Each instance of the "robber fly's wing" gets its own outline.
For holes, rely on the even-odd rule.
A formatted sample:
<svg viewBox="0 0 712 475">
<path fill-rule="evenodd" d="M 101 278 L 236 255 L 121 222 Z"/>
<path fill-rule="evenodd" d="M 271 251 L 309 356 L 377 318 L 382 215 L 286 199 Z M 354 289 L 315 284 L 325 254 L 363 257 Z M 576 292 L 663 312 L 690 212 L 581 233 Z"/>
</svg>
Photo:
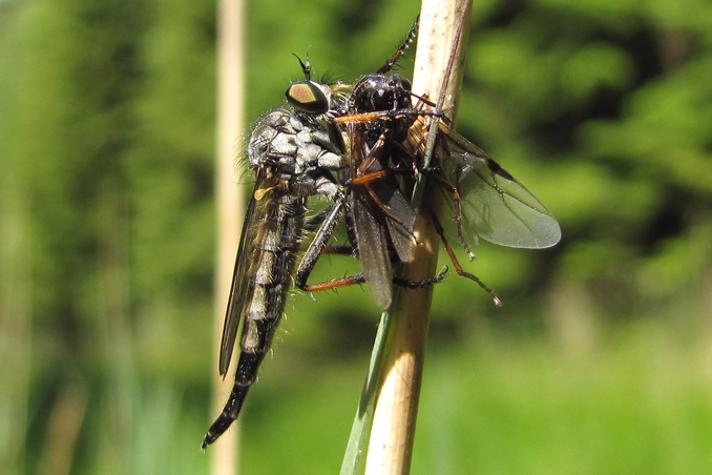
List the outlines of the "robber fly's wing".
<svg viewBox="0 0 712 475">
<path fill-rule="evenodd" d="M 371 198 L 366 191 L 355 188 L 352 193 L 352 207 L 354 230 L 356 235 L 358 251 L 366 282 L 380 307 L 384 309 L 389 308 L 391 301 L 391 268 L 387 237 L 383 223 L 378 218 L 379 209 L 373 203 Z"/>
<path fill-rule="evenodd" d="M 232 278 L 231 286 L 221 339 L 219 358 L 219 373 L 224 376 L 227 372 L 233 351 L 238 328 L 248 296 L 254 287 L 254 271 L 250 269 L 252 260 L 251 258 L 255 253 L 258 214 L 255 209 L 259 207 L 254 196 L 258 189 L 259 180 L 250 198 L 246 215 L 244 220 Z"/>
<path fill-rule="evenodd" d="M 505 246 L 520 248 L 548 248 L 558 243 L 561 237 L 561 231 L 558 222 L 540 201 L 510 174 L 489 157 L 485 152 L 442 123 L 440 129 L 448 141 L 449 157 L 444 158 L 450 163 L 443 164 L 446 178 L 459 190 L 461 198 L 462 217 L 465 236 L 474 235 L 493 243 Z"/>
<path fill-rule="evenodd" d="M 392 296 L 391 291 L 391 283 L 392 277 L 388 238 L 381 210 L 368 190 L 377 180 L 366 185 L 353 187 L 351 194 L 351 210 L 353 217 L 353 223 L 359 255 L 366 281 L 379 306 L 384 309 L 390 306 Z M 359 168 L 367 158 L 369 151 L 362 134 L 354 126 L 350 126 L 351 146 L 351 170 L 353 178 L 360 173 Z M 377 171 L 377 168 L 368 170 L 368 172 Z M 378 163 L 373 166 L 378 167 Z"/>
</svg>

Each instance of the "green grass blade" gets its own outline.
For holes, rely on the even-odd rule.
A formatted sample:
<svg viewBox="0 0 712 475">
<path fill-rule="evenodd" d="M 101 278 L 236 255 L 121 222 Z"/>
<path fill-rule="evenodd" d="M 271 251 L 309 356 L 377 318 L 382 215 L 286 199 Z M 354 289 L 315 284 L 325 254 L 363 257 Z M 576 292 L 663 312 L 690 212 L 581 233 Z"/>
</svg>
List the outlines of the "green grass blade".
<svg viewBox="0 0 712 475">
<path fill-rule="evenodd" d="M 352 427 L 340 470 L 340 475 L 353 475 L 363 473 L 373 419 L 375 404 L 375 399 L 378 383 L 382 377 L 383 369 L 382 360 L 386 350 L 388 331 L 391 322 L 391 318 L 388 312 L 383 312 L 381 318 L 374 343 L 367 375 L 361 392 L 361 396 Z"/>
</svg>

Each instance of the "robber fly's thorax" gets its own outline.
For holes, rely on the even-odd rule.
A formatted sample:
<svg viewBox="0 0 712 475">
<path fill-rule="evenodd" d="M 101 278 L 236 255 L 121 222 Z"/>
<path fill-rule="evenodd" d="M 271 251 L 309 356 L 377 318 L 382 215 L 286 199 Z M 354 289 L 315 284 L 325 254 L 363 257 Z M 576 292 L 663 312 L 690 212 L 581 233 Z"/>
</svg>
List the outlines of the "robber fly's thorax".
<svg viewBox="0 0 712 475">
<path fill-rule="evenodd" d="M 338 133 L 333 132 L 329 121 L 304 114 L 296 114 L 284 109 L 275 109 L 266 115 L 255 128 L 248 146 L 248 156 L 250 165 L 253 169 L 268 168 L 283 180 L 289 183 L 290 191 L 305 196 L 319 192 L 319 178 L 330 171 L 337 172 L 347 166 L 343 150 L 343 143 Z"/>
</svg>

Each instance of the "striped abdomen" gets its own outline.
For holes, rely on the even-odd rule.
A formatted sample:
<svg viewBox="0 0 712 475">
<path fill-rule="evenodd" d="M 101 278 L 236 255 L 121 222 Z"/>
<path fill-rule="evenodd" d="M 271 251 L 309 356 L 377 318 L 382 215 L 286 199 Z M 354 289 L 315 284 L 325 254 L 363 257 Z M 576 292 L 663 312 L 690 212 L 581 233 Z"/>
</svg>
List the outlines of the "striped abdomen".
<svg viewBox="0 0 712 475">
<path fill-rule="evenodd" d="M 284 191 L 274 190 L 258 201 L 254 216 L 259 219 L 255 233 L 255 238 L 247 274 L 241 278 L 251 280 L 244 306 L 244 318 L 240 346 L 241 350 L 236 371 L 235 383 L 224 409 L 209 429 L 202 446 L 207 446 L 226 430 L 238 415 L 250 386 L 254 383 L 259 366 L 270 345 L 274 332 L 283 313 L 299 248 L 299 242 L 304 226 L 305 204 L 307 198 L 291 195 Z"/>
</svg>

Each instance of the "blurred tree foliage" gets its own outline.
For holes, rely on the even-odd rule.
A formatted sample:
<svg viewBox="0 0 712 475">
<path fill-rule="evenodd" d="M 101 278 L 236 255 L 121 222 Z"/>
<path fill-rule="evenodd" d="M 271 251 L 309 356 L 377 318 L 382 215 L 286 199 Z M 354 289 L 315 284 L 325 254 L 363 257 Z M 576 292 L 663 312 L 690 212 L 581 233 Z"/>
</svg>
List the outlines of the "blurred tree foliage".
<svg viewBox="0 0 712 475">
<path fill-rule="evenodd" d="M 140 433 L 150 415 L 157 431 L 169 431 L 166 419 L 207 421 L 213 252 L 213 175 L 215 4 L 185 0 L 117 1 L 68 0 L 0 1 L 0 321 L 2 358 L 16 371 L 3 371 L 0 422 L 1 464 L 18 473 L 39 471 L 53 460 L 52 417 L 63 394 L 87 394 L 73 399 L 79 432 L 75 462 L 87 473 L 150 473 L 158 453 L 170 454 L 171 473 L 202 471 L 205 460 L 161 446 L 155 433 Z M 529 252 L 481 246 L 477 261 L 469 265 L 509 303 L 503 315 L 549 315 L 562 300 L 610 320 L 670 316 L 696 329 L 712 285 L 712 4 L 697 0 L 500 1 L 484 0 L 475 3 L 470 50 L 458 126 L 538 195 L 561 221 L 565 240 L 550 252 Z M 417 12 L 411 1 L 361 2 L 313 1 L 288 10 L 280 0 L 249 4 L 247 41 L 248 119 L 252 123 L 269 108 L 282 105 L 285 85 L 301 73 L 291 53 L 308 51 L 317 71 L 350 81 L 380 65 L 404 35 Z M 312 301 L 299 295 L 287 312 L 303 325 L 290 339 L 325 359 L 363 335 L 362 348 L 367 348 L 375 323 L 375 305 L 363 310 L 366 291 L 347 290 Z M 473 314 L 495 315 L 486 296 L 468 283 L 452 277 L 436 289 L 434 329 L 469 328 Z M 349 267 L 335 260 L 314 278 L 329 278 Z M 184 438 L 197 446 L 201 433 Z M 249 181 L 249 173 L 240 173 L 235 182 Z M 151 440 L 152 455 L 142 448 Z"/>
</svg>

